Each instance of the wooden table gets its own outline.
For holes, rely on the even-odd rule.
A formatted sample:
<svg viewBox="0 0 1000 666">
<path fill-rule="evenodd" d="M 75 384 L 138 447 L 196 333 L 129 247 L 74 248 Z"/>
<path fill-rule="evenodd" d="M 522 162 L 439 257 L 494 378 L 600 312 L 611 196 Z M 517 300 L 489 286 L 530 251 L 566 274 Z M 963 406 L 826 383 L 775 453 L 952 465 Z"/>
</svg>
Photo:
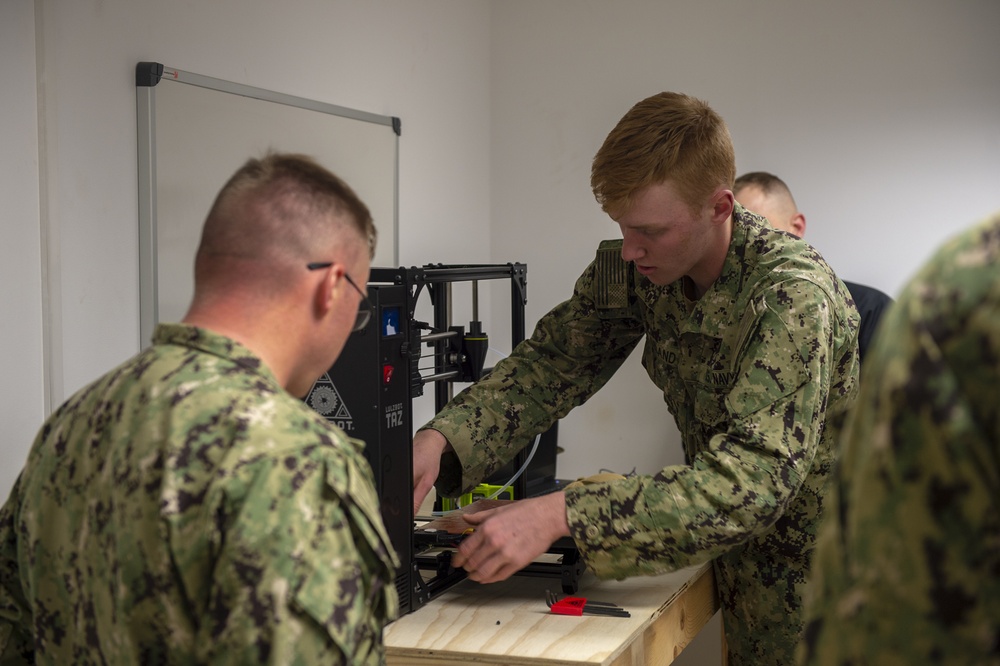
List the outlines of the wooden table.
<svg viewBox="0 0 1000 666">
<path fill-rule="evenodd" d="M 711 563 L 655 577 L 637 577 L 623 581 L 601 582 L 587 572 L 580 580 L 578 596 L 616 603 L 632 613 L 631 619 L 586 615 L 582 617 L 562 616 L 550 613 L 544 599 L 546 589 L 561 593 L 558 579 L 517 576 L 497 584 L 481 585 L 465 579 L 428 604 L 390 624 L 385 631 L 388 666 L 404 666 L 478 664 L 542 666 L 546 665 L 597 664 L 609 666 L 636 666 L 642 664 L 669 664 L 719 609 Z"/>
</svg>

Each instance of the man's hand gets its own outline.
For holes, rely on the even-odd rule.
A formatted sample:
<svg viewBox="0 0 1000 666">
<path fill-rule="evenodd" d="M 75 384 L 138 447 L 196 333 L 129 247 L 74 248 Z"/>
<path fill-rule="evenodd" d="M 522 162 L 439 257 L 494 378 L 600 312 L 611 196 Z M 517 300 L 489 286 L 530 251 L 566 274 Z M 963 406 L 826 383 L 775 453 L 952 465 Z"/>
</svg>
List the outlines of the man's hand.
<svg viewBox="0 0 1000 666">
<path fill-rule="evenodd" d="M 463 540 L 452 560 L 453 566 L 465 568 L 469 578 L 481 583 L 491 583 L 506 579 L 529 564 L 546 551 L 552 543 L 561 537 L 570 535 L 566 514 L 564 492 L 556 492 L 536 498 L 516 501 L 506 506 L 484 511 L 464 514 L 463 519 L 475 526 L 474 531 Z"/>
<path fill-rule="evenodd" d="M 413 440 L 413 510 L 414 516 L 436 481 L 440 470 L 440 460 L 442 453 L 446 451 L 450 445 L 447 440 L 440 432 L 430 429 L 418 431 Z"/>
</svg>

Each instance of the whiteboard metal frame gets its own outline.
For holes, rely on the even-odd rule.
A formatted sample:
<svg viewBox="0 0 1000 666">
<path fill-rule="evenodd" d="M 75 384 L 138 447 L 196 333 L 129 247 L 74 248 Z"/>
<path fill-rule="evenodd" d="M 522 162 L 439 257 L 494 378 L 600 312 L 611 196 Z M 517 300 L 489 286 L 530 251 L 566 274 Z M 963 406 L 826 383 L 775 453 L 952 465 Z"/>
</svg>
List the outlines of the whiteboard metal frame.
<svg viewBox="0 0 1000 666">
<path fill-rule="evenodd" d="M 157 204 L 156 179 L 156 85 L 163 81 L 171 81 L 351 119 L 390 127 L 398 139 L 401 133 L 401 123 L 398 117 L 381 115 L 188 72 L 148 61 L 138 63 L 135 72 L 136 89 L 138 146 L 137 151 L 138 170 L 139 276 L 140 350 L 149 343 L 158 320 Z M 393 265 L 398 265 L 399 243 L 398 216 L 399 145 L 397 140 L 395 144 L 392 235 L 393 239 Z"/>
</svg>

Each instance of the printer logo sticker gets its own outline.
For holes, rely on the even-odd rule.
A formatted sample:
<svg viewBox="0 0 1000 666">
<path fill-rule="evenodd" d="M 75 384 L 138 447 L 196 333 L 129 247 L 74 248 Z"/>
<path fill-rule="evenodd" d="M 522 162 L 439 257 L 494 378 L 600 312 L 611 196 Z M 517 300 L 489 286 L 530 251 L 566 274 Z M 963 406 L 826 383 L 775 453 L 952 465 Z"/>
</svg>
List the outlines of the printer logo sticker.
<svg viewBox="0 0 1000 666">
<path fill-rule="evenodd" d="M 353 418 L 336 388 L 332 382 L 327 372 L 316 381 L 305 400 L 306 403 L 317 412 L 345 431 L 353 431 Z"/>
</svg>

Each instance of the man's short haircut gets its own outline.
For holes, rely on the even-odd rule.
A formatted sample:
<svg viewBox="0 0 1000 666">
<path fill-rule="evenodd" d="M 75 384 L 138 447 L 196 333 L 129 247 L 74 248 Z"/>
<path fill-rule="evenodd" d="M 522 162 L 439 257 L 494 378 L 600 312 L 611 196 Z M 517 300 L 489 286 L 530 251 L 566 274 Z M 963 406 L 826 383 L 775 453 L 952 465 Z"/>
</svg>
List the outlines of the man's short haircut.
<svg viewBox="0 0 1000 666">
<path fill-rule="evenodd" d="M 591 182 L 595 197 L 605 212 L 615 219 L 629 209 L 638 190 L 670 180 L 676 186 L 683 201 L 693 209 L 699 208 L 713 191 L 720 187 L 731 188 L 735 175 L 735 157 L 731 136 L 722 118 L 703 101 L 680 93 L 664 92 L 640 101 L 627 112 L 609 134 L 593 160 Z"/>
<path fill-rule="evenodd" d="M 344 181 L 305 155 L 271 152 L 260 158 L 249 159 L 230 178 L 220 191 L 206 219 L 198 252 L 198 256 L 224 256 L 252 259 L 284 257 L 291 260 L 328 260 L 325 256 L 312 257 L 312 253 L 328 251 L 345 229 L 353 229 L 366 244 L 370 257 L 374 256 L 377 234 L 369 209 Z"/>
<path fill-rule="evenodd" d="M 766 195 L 776 194 L 783 194 L 791 197 L 790 190 L 784 181 L 776 175 L 763 171 L 755 171 L 743 174 L 736 179 L 734 184 L 733 191 L 736 192 L 747 187 L 756 187 L 760 189 L 762 193 Z"/>
</svg>

